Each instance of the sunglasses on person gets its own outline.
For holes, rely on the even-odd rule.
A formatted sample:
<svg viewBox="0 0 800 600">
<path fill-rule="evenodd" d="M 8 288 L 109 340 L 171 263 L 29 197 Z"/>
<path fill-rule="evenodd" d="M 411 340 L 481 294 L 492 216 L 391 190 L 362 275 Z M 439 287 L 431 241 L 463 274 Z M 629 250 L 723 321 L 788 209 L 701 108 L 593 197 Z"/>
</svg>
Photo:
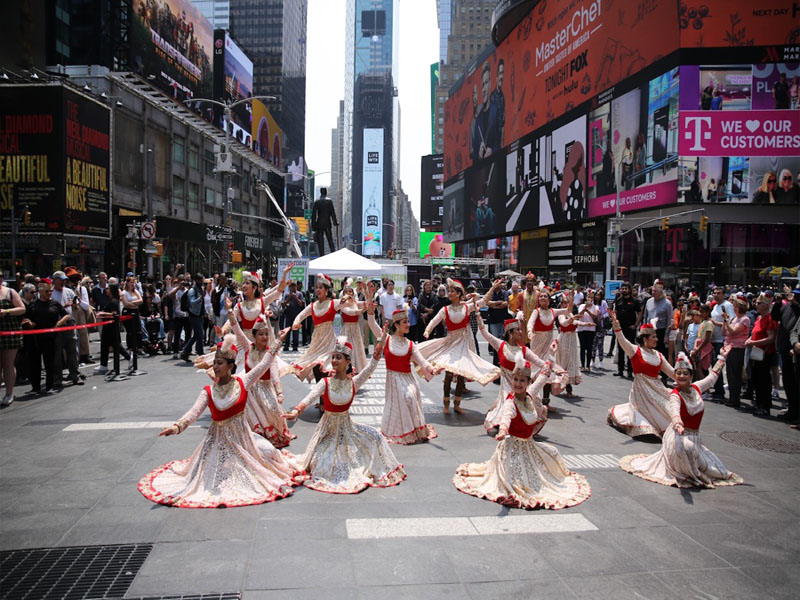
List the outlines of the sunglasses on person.
<svg viewBox="0 0 800 600">
<path fill-rule="evenodd" d="M 790 176 L 785 176 L 781 179 L 784 181 L 791 181 L 792 179 L 792 177 Z"/>
<path fill-rule="evenodd" d="M 776 179 L 771 179 L 773 178 L 769 179 L 768 179 L 767 183 L 770 184 L 774 184 L 776 183 Z"/>
</svg>

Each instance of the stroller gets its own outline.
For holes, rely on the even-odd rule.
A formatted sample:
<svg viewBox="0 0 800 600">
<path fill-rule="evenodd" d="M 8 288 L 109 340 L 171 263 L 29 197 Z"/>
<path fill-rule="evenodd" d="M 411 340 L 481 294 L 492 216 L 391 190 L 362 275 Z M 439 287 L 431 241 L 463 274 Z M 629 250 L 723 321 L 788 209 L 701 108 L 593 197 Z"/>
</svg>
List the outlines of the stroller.
<svg viewBox="0 0 800 600">
<path fill-rule="evenodd" d="M 143 341 L 143 349 L 151 356 L 157 355 L 158 353 L 167 354 L 167 347 L 164 340 L 165 336 L 163 329 L 163 322 L 159 315 L 151 315 L 145 319 L 145 327 L 147 334 L 147 339 Z"/>
</svg>

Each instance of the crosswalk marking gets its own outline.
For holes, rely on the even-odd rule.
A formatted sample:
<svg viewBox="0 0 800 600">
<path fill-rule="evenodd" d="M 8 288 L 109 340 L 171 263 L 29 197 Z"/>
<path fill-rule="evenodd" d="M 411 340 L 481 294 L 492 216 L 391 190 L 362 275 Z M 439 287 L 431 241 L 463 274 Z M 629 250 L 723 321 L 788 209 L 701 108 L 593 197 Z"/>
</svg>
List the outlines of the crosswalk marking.
<svg viewBox="0 0 800 600">
<path fill-rule="evenodd" d="M 527 533 L 546 533 L 588 531 L 597 530 L 596 526 L 580 513 L 558 514 L 467 517 L 397 518 L 347 519 L 346 526 L 348 539 L 380 539 L 410 537 L 430 537 L 496 535 Z"/>
<path fill-rule="evenodd" d="M 171 421 L 143 421 L 141 422 L 117 422 L 83 423 L 74 423 L 67 426 L 61 431 L 70 432 L 100 430 L 127 429 L 139 429 L 156 428 L 161 429 L 172 426 L 175 423 Z M 190 428 L 200 427 L 198 425 L 190 425 Z"/>
</svg>

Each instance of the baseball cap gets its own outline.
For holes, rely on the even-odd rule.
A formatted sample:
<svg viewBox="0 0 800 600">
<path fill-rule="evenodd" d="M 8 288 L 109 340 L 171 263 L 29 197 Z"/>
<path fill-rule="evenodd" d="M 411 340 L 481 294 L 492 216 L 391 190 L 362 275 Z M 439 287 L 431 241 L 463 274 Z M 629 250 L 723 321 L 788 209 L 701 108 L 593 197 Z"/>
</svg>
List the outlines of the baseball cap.
<svg viewBox="0 0 800 600">
<path fill-rule="evenodd" d="M 66 280 L 68 279 L 64 271 L 58 270 L 60 271 L 55 271 L 52 275 L 52 280 L 59 279 Z"/>
<path fill-rule="evenodd" d="M 130 277 L 134 276 L 134 273 L 129 271 L 129 272 L 126 273 L 126 277 Z"/>
</svg>

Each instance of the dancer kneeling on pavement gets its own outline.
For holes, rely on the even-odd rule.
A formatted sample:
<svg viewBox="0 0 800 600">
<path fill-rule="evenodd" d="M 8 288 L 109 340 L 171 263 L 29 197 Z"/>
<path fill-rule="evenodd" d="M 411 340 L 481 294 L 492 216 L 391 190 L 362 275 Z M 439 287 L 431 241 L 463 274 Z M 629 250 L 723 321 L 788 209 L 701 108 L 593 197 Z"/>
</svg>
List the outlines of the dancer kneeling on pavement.
<svg viewBox="0 0 800 600">
<path fill-rule="evenodd" d="M 512 391 L 511 383 L 516 357 L 521 354 L 531 363 L 534 370 L 538 373 L 545 364 L 540 358 L 523 343 L 523 335 L 519 318 L 507 319 L 504 323 L 504 340 L 501 340 L 489 333 L 482 318 L 478 314 L 477 319 L 479 330 L 489 344 L 497 351 L 501 370 L 500 387 L 497 398 L 485 416 L 484 427 L 489 434 L 496 435 L 499 425 L 503 402 Z"/>
<path fill-rule="evenodd" d="M 691 362 L 683 352 L 679 354 L 674 367 L 677 385 L 670 395 L 669 407 L 672 420 L 671 425 L 664 433 L 661 450 L 651 455 L 640 454 L 623 457 L 620 461 L 620 468 L 643 479 L 669 486 L 710 488 L 743 484 L 743 479 L 726 468 L 716 455 L 702 445 L 699 431 L 704 412 L 704 402 L 702 394 L 713 387 L 724 367 L 729 348 L 725 347 L 719 352 L 719 359 L 707 377 L 692 384 L 693 368 Z"/>
<path fill-rule="evenodd" d="M 371 360 L 363 371 L 353 377 L 351 363 L 353 347 L 343 335 L 336 340 L 330 359 L 333 371 L 314 385 L 310 393 L 291 411 L 285 414 L 286 419 L 293 420 L 311 404 L 321 397 L 324 404 L 324 413 L 309 443 L 305 453 L 292 459 L 298 470 L 304 470 L 310 477 L 304 482 L 304 486 L 323 492 L 343 494 L 355 494 L 369 487 L 390 487 L 398 484 L 406 477 L 406 473 L 379 431 L 372 427 L 351 422 L 349 410 L 356 392 L 369 378 L 379 362 L 384 340 L 377 344 Z"/>
<path fill-rule="evenodd" d="M 551 373 L 551 363 L 547 362 L 531 386 L 531 364 L 518 353 L 512 375 L 512 391 L 505 399 L 502 406 L 499 432 L 496 437 L 499 442 L 490 460 L 484 463 L 459 465 L 453 480 L 455 487 L 465 493 L 516 508 L 534 509 L 539 508 L 558 509 L 579 504 L 590 496 L 592 490 L 584 476 L 569 471 L 557 449 L 552 445 L 534 441 L 533 436 L 541 430 L 547 420 L 547 409 L 539 399 Z"/>
<path fill-rule="evenodd" d="M 651 435 L 661 437 L 671 422 L 669 407 L 669 391 L 659 380 L 659 374 L 663 372 L 667 376 L 674 379 L 674 372 L 672 367 L 661 353 L 655 349 L 658 342 L 655 326 L 650 322 L 642 325 L 636 338 L 637 345 L 632 344 L 624 336 L 614 311 L 609 311 L 612 321 L 613 328 L 619 347 L 631 360 L 634 378 L 627 403 L 612 406 L 609 410 L 607 418 L 608 423 L 632 437 Z"/>
<path fill-rule="evenodd" d="M 244 415 L 249 393 L 268 369 L 281 346 L 277 344 L 248 372 L 235 377 L 237 350 L 233 344 L 235 336 L 226 334 L 221 347 L 217 350 L 213 367 L 217 382 L 203 389 L 192 408 L 173 425 L 162 430 L 159 435 L 164 436 L 179 434 L 197 420 L 208 406 L 213 419 L 203 441 L 190 457 L 162 465 L 141 479 L 137 487 L 143 495 L 154 502 L 184 508 L 206 508 L 243 506 L 268 502 L 290 495 L 293 491 L 292 487 L 301 483 L 304 475 L 290 464 L 291 455 L 286 456 L 267 440 L 251 431 Z M 280 336 L 282 342 L 288 330 L 283 330 Z"/>
<path fill-rule="evenodd" d="M 484 386 L 495 379 L 500 375 L 500 369 L 476 355 L 474 338 L 469 327 L 470 319 L 470 312 L 475 312 L 477 308 L 474 302 L 467 302 L 465 290 L 460 281 L 448 279 L 448 298 L 451 304 L 440 309 L 428 324 L 423 335 L 427 339 L 436 327 L 444 320 L 447 330 L 447 336 L 423 342 L 418 346 L 420 354 L 434 367 L 439 367 L 447 372 L 444 379 L 443 414 L 449 414 L 451 384 L 454 374 L 456 378 L 456 386 L 454 402 L 454 411 L 459 414 L 465 413 L 460 406 L 467 379 L 476 381 Z"/>
<path fill-rule="evenodd" d="M 286 447 L 295 436 L 289 431 L 283 418 L 282 404 L 284 400 L 277 359 L 273 359 L 270 367 L 258 380 L 250 391 L 246 408 L 246 419 L 254 431 L 264 436 L 277 448 Z M 245 349 L 243 358 L 239 353 L 239 359 L 243 365 L 245 372 L 250 372 L 269 350 L 269 332 L 271 328 L 268 315 L 260 315 L 252 326 L 252 343 L 242 330 L 231 309 L 231 300 L 226 297 L 225 302 L 228 318 L 240 349 Z"/>
<path fill-rule="evenodd" d="M 392 313 L 389 328 L 390 336 L 383 349 L 386 365 L 385 401 L 380 430 L 389 442 L 408 445 L 433 439 L 438 435 L 434 427 L 425 422 L 419 387 L 415 376 L 412 372 L 411 363 L 415 363 L 420 373 L 428 381 L 442 370 L 431 366 L 420 353 L 417 345 L 406 337 L 410 329 L 407 304 Z M 370 302 L 368 323 L 376 339 L 380 339 L 382 333 L 374 319 L 373 306 Z"/>
</svg>

